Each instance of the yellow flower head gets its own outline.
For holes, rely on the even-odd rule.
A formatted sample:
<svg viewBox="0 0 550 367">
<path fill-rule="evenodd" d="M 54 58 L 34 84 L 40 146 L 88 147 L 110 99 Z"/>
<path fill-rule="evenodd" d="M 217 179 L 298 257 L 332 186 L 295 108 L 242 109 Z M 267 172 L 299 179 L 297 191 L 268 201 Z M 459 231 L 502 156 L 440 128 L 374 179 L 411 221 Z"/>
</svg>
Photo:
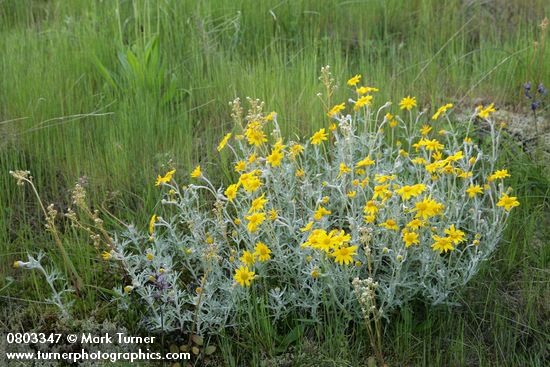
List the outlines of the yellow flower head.
<svg viewBox="0 0 550 367">
<path fill-rule="evenodd" d="M 415 184 L 417 185 L 408 186 L 404 186 L 397 190 L 396 192 L 401 196 L 403 200 L 407 200 L 413 197 L 416 197 L 422 193 L 426 190 L 426 185 L 424 184 Z"/>
<path fill-rule="evenodd" d="M 345 164 L 346 163 L 341 162 L 339 167 L 339 171 L 338 178 L 345 174 L 349 173 L 353 170 Z"/>
<path fill-rule="evenodd" d="M 242 185 L 245 190 L 249 193 L 255 192 L 257 190 L 262 186 L 262 182 L 258 176 L 261 174 L 261 170 L 255 170 L 247 173 L 243 173 L 240 177 L 238 183 Z"/>
<path fill-rule="evenodd" d="M 497 206 L 502 207 L 504 207 L 506 211 L 510 211 L 513 207 L 516 207 L 520 205 L 519 200 L 518 202 L 517 197 L 511 197 L 506 194 L 502 194 L 497 205 Z"/>
<path fill-rule="evenodd" d="M 388 188 L 389 188 L 389 184 L 385 184 L 387 185 L 379 185 L 374 187 L 374 190 L 373 199 L 379 198 L 384 198 L 389 191 Z"/>
<path fill-rule="evenodd" d="M 220 142 L 217 147 L 217 151 L 219 152 L 225 147 L 232 135 L 231 131 L 230 133 L 226 134 L 222 140 Z"/>
<path fill-rule="evenodd" d="M 462 231 L 455 228 L 454 224 L 453 224 L 448 228 L 450 229 L 445 229 L 444 233 L 448 235 L 448 237 L 454 244 L 458 244 L 464 240 L 465 233 Z"/>
<path fill-rule="evenodd" d="M 154 232 L 154 227 L 157 220 L 157 218 L 156 214 L 153 214 L 149 222 L 149 233 L 152 235 Z"/>
<path fill-rule="evenodd" d="M 345 103 L 341 103 L 334 106 L 327 112 L 327 116 L 329 117 L 333 117 L 334 116 L 340 112 L 345 109 Z"/>
<path fill-rule="evenodd" d="M 354 86 L 359 83 L 360 79 L 361 81 L 361 76 L 362 75 L 358 74 L 354 76 L 347 81 L 347 85 L 350 86 Z"/>
<path fill-rule="evenodd" d="M 356 164 L 356 168 L 365 167 L 375 164 L 375 161 L 370 158 L 370 155 L 369 155 L 363 159 Z"/>
<path fill-rule="evenodd" d="M 496 171 L 488 177 L 488 181 L 491 182 L 497 179 L 503 179 L 509 177 L 511 177 L 507 170 L 505 169 L 501 170 L 498 170 Z"/>
<path fill-rule="evenodd" d="M 482 194 L 483 192 L 483 190 L 480 185 L 469 184 L 471 185 L 466 189 L 466 194 L 467 192 L 470 198 L 474 198 L 476 195 L 477 194 Z"/>
<path fill-rule="evenodd" d="M 273 149 L 271 154 L 266 158 L 268 164 L 271 164 L 273 167 L 280 166 L 282 160 L 284 156 L 284 153 L 280 152 L 282 151 L 278 149 Z"/>
<path fill-rule="evenodd" d="M 314 219 L 317 220 L 319 220 L 323 218 L 324 216 L 329 215 L 333 213 L 322 206 L 321 206 L 315 211 L 314 215 Z"/>
<path fill-rule="evenodd" d="M 255 276 L 255 272 L 250 271 L 248 267 L 244 266 L 242 266 L 237 269 L 236 269 L 235 273 L 234 278 L 238 284 L 240 284 L 242 287 L 251 285 L 251 281 L 253 280 Z"/>
<path fill-rule="evenodd" d="M 426 224 L 419 219 L 416 218 L 407 223 L 406 227 L 415 230 L 426 225 Z"/>
<path fill-rule="evenodd" d="M 264 205 L 269 201 L 263 197 L 265 197 L 265 193 L 259 197 L 253 200 L 250 208 L 248 212 L 249 213 L 251 213 L 263 210 L 264 206 Z"/>
<path fill-rule="evenodd" d="M 360 95 L 362 95 L 373 92 L 377 92 L 380 90 L 377 88 L 365 86 L 363 86 L 358 88 L 357 87 L 356 92 Z"/>
<path fill-rule="evenodd" d="M 248 124 L 248 125 L 245 131 L 245 135 L 250 145 L 259 146 L 263 145 L 263 143 L 267 142 L 267 135 L 263 132 L 261 122 L 252 122 Z"/>
<path fill-rule="evenodd" d="M 319 131 L 315 132 L 311 138 L 310 139 L 312 145 L 318 145 L 322 143 L 324 141 L 328 140 L 328 134 L 326 133 L 324 128 L 321 128 Z"/>
<path fill-rule="evenodd" d="M 438 109 L 436 113 L 432 116 L 432 120 L 436 120 L 442 115 L 449 109 L 453 107 L 453 104 L 449 103 L 448 103 Z"/>
<path fill-rule="evenodd" d="M 395 220 L 391 219 L 388 219 L 387 221 L 380 224 L 379 226 L 386 228 L 386 229 L 395 230 L 397 231 L 399 228 Z"/>
<path fill-rule="evenodd" d="M 191 177 L 193 178 L 197 178 L 201 176 L 202 176 L 201 168 L 200 165 L 197 165 L 193 171 L 191 173 Z"/>
<path fill-rule="evenodd" d="M 410 232 L 410 231 L 406 229 L 402 231 L 402 235 L 403 243 L 404 241 L 406 247 L 410 247 L 412 245 L 421 243 L 420 242 L 418 233 L 414 232 Z"/>
<path fill-rule="evenodd" d="M 433 234 L 432 238 L 433 238 L 435 242 L 431 246 L 434 251 L 440 251 L 440 253 L 451 251 L 455 249 L 452 245 L 452 240 L 448 237 L 441 237 Z"/>
<path fill-rule="evenodd" d="M 371 200 L 367 202 L 363 210 L 365 214 L 376 214 L 379 210 L 379 208 L 377 204 L 372 200 Z"/>
<path fill-rule="evenodd" d="M 268 213 L 269 213 L 269 220 L 273 221 L 277 219 L 278 218 L 278 214 L 276 210 L 273 208 L 271 209 L 270 209 Z"/>
<path fill-rule="evenodd" d="M 295 157 L 302 153 L 304 151 L 304 147 L 300 144 L 295 144 L 290 147 L 290 153 L 292 157 Z"/>
<path fill-rule="evenodd" d="M 443 205 L 428 197 L 425 197 L 422 201 L 416 203 L 415 208 L 411 210 L 416 212 L 416 217 L 422 217 L 424 220 L 431 217 L 435 216 L 439 214 L 443 211 L 444 207 Z"/>
<path fill-rule="evenodd" d="M 265 213 L 260 213 L 256 212 L 247 217 L 246 215 L 245 219 L 249 222 L 247 226 L 248 231 L 252 233 L 257 231 L 260 225 L 265 221 L 266 217 Z"/>
<path fill-rule="evenodd" d="M 432 130 L 432 127 L 427 124 L 424 124 L 420 130 L 421 135 L 423 136 L 427 136 L 430 131 Z"/>
<path fill-rule="evenodd" d="M 262 242 L 258 242 L 255 247 L 255 251 L 254 255 L 257 256 L 259 261 L 262 262 L 268 261 L 271 257 L 271 250 L 263 243 Z"/>
<path fill-rule="evenodd" d="M 245 170 L 246 168 L 246 162 L 242 161 L 238 161 L 234 167 L 235 171 L 237 172 L 241 172 Z"/>
<path fill-rule="evenodd" d="M 237 195 L 239 184 L 233 184 L 228 186 L 224 193 L 226 197 L 227 197 L 229 201 L 233 201 Z"/>
<path fill-rule="evenodd" d="M 369 106 L 372 103 L 373 97 L 372 95 L 365 95 L 367 96 L 362 96 L 355 102 L 354 106 L 354 110 L 356 110 L 356 111 L 365 106 Z"/>
<path fill-rule="evenodd" d="M 493 103 L 491 103 L 491 104 L 484 108 L 482 105 L 479 105 L 476 109 L 478 112 L 478 116 L 485 119 L 489 117 L 491 113 L 496 112 L 496 110 Z"/>
<path fill-rule="evenodd" d="M 302 233 L 303 232 L 309 231 L 311 230 L 314 223 L 315 222 L 312 221 L 308 222 L 306 226 L 300 229 Z"/>
<path fill-rule="evenodd" d="M 401 110 L 402 109 L 410 110 L 417 105 L 416 102 L 416 98 L 414 97 L 407 96 L 401 100 L 399 104 Z"/>
<path fill-rule="evenodd" d="M 275 111 L 270 112 L 267 116 L 264 117 L 265 121 L 272 121 L 276 118 L 277 114 Z"/>
<path fill-rule="evenodd" d="M 255 256 L 252 252 L 245 250 L 240 258 L 241 261 L 246 265 L 253 265 L 255 262 L 256 261 Z"/>
<path fill-rule="evenodd" d="M 170 182 L 176 170 L 170 170 L 172 171 L 168 171 L 164 176 L 157 176 L 156 183 L 155 181 L 155 186 L 159 186 L 163 183 L 167 183 Z"/>
<path fill-rule="evenodd" d="M 354 261 L 353 256 L 357 255 L 356 254 L 357 246 L 351 246 L 347 247 L 345 246 L 341 246 L 343 247 L 336 248 L 330 255 L 335 258 L 334 261 L 340 265 L 344 264 L 348 265 Z"/>
</svg>

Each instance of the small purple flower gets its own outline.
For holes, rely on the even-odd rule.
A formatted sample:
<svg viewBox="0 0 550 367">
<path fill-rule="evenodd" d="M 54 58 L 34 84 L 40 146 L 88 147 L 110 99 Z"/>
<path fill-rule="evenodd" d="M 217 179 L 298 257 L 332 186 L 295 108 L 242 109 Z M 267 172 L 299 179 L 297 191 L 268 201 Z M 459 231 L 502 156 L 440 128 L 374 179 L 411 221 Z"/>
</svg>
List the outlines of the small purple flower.
<svg viewBox="0 0 550 367">
<path fill-rule="evenodd" d="M 542 81 L 538 86 L 537 90 L 539 94 L 543 95 L 541 96 L 546 96 L 548 92 L 548 90 L 544 87 Z"/>
<path fill-rule="evenodd" d="M 537 111 L 535 110 L 540 107 L 540 102 L 538 101 L 536 101 L 531 104 L 531 108 L 533 111 Z"/>
<path fill-rule="evenodd" d="M 530 93 L 531 87 L 531 83 L 530 81 L 526 83 L 525 83 L 523 87 L 524 87 L 524 93 L 527 98 L 531 99 Z"/>
</svg>

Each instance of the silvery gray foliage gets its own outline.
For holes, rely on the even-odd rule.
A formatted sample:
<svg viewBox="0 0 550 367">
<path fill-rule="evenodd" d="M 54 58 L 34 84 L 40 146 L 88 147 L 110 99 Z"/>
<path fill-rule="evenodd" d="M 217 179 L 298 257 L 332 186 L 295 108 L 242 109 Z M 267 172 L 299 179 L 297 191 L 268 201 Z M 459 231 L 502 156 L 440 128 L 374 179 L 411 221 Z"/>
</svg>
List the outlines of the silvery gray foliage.
<svg viewBox="0 0 550 367">
<path fill-rule="evenodd" d="M 276 115 L 264 116 L 257 109 L 249 114 L 248 125 L 235 126 L 236 132 L 223 153 L 228 152 L 232 163 L 245 162 L 244 175 L 255 171 L 261 182 L 260 188 L 249 189 L 242 175 L 237 183 L 235 197 L 224 187 L 214 185 L 203 172 L 183 187 L 170 177 L 161 183 L 163 214 L 152 221 L 150 234 L 131 228 L 117 236 L 113 260 L 121 263 L 129 281 L 118 289 L 119 305 L 123 310 L 138 304 L 145 309 L 143 326 L 152 331 L 172 331 L 214 333 L 243 321 L 236 317 L 254 305 L 263 304 L 274 322 L 296 314 L 320 323 L 328 310 L 342 312 L 357 320 L 361 319 L 361 311 L 351 281 L 356 278 L 376 282 L 376 303 L 382 316 L 416 298 L 435 304 L 451 303 L 453 292 L 464 286 L 477 272 L 481 263 L 490 257 L 499 241 L 509 210 L 497 204 L 500 199 L 511 192 L 500 178 L 488 180 L 495 171 L 501 130 L 494 120 L 471 116 L 461 130 L 445 116 L 447 131 L 421 133 L 418 128 L 426 118 L 422 113 L 403 118 L 384 115 L 392 104 L 388 103 L 376 111 L 368 106 L 351 114 L 335 114 L 332 119 L 336 125 L 329 140 L 317 144 L 282 141 Z M 350 240 L 324 249 L 311 242 L 316 230 L 332 233 L 343 230 Z M 464 140 L 476 122 L 490 127 L 489 154 L 470 140 Z M 450 252 L 440 253 L 431 246 L 437 237 L 445 237 L 451 225 L 464 234 Z M 243 264 L 243 251 L 253 252 L 260 241 L 271 250 L 270 259 L 262 261 L 256 253 L 253 264 Z M 234 277 L 237 268 L 247 265 L 255 274 L 250 287 L 237 284 Z M 437 214 L 421 217 L 418 205 L 424 198 L 443 205 Z M 245 136 L 259 132 L 270 129 L 273 145 L 248 143 Z M 346 246 L 356 248 L 350 264 L 335 262 L 337 249 Z M 249 216 L 254 212 L 265 212 L 266 218 L 255 231 L 249 227 Z M 422 184 L 423 191 L 407 198 L 398 192 L 402 187 Z M 417 232 L 419 243 L 406 246 L 402 236 L 408 231 Z M 466 189 L 474 184 L 484 186 L 483 192 L 473 197 L 468 196 Z M 278 165 L 268 158 L 276 149 L 285 156 Z M 357 163 L 369 156 L 375 162 L 358 171 Z M 250 207 L 262 194 L 267 201 L 259 210 Z M 315 219 L 317 211 L 322 206 L 331 213 Z M 366 207 L 369 201 L 377 208 L 369 217 Z M 422 221 L 418 228 L 409 227 L 414 218 Z M 376 197 L 378 188 L 385 185 L 384 195 Z M 437 148 L 429 148 L 430 142 L 443 144 Z M 386 224 L 394 220 L 397 230 Z M 343 173 L 342 165 L 351 169 Z"/>
<path fill-rule="evenodd" d="M 39 271 L 43 276 L 51 290 L 51 295 L 45 300 L 46 302 L 56 306 L 60 311 L 63 318 L 67 319 L 71 318 L 70 312 L 69 312 L 73 304 L 73 300 L 67 300 L 66 295 L 73 292 L 73 290 L 69 285 L 66 280 L 57 269 L 45 267 L 41 263 L 45 255 L 43 252 L 39 252 L 36 258 L 31 255 L 27 255 L 28 258 L 28 262 L 18 261 L 14 262 L 15 267 L 19 268 Z"/>
</svg>

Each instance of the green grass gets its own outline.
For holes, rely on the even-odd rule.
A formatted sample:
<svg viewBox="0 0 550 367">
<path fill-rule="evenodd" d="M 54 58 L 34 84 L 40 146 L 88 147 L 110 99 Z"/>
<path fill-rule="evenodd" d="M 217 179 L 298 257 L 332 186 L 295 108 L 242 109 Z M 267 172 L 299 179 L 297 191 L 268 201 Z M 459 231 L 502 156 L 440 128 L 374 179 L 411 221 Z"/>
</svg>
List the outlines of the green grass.
<svg viewBox="0 0 550 367">
<path fill-rule="evenodd" d="M 38 301 L 46 297 L 41 279 L 11 270 L 12 261 L 39 249 L 53 253 L 54 262 L 62 263 L 49 237 L 42 232 L 43 219 L 30 191 L 16 186 L 8 171 L 12 169 L 30 169 L 46 202 L 65 208 L 70 201 L 69 188 L 84 175 L 94 204 L 143 227 L 160 197 L 153 180 L 170 161 L 182 175 L 199 162 L 216 177 L 215 144 L 232 125 L 227 101 L 248 96 L 265 100 L 268 109 L 278 111 L 284 134 L 309 133 L 326 122 L 321 105 L 314 95 L 322 88 L 317 78 L 321 66 L 329 64 L 341 84 L 356 72 L 365 75 L 368 84 L 381 88 L 376 101 L 397 100 L 408 94 L 416 96 L 423 107 L 450 101 L 465 109 L 477 102 L 495 102 L 497 106 L 516 110 L 524 104 L 521 86 L 526 80 L 550 82 L 550 46 L 533 61 L 534 43 L 540 36 L 540 22 L 550 11 L 545 0 L 475 2 L 442 0 L 290 1 L 103 1 L 54 1 L 7 0 L 0 2 L 0 36 L 2 77 L 0 81 L 0 199 L 3 209 L 0 218 L 0 274 L 15 277 L 16 282 L 5 288 L 7 280 L 0 281 L 0 305 L 11 311 L 8 296 Z M 523 204 L 514 214 L 498 255 L 463 293 L 462 308 L 429 310 L 420 304 L 403 311 L 388 328 L 386 344 L 392 365 L 543 365 L 550 357 L 549 234 L 541 219 L 548 221 L 550 184 L 537 160 L 513 151 L 508 155 L 516 192 Z M 66 228 L 66 247 L 87 285 L 104 287 L 113 281 L 104 272 L 88 239 Z M 319 365 L 337 356 L 357 365 L 365 362 L 365 340 L 347 330 L 330 330 L 343 346 L 319 340 Z M 89 292 L 77 306 L 80 317 L 96 311 L 101 317 L 114 317 L 104 292 Z M 43 322 L 39 306 L 23 301 L 16 304 L 28 308 L 28 327 Z M 261 360 L 258 349 L 243 349 L 237 359 Z M 275 332 L 260 324 L 250 335 L 263 333 L 277 341 Z M 235 356 L 235 344 L 222 347 Z M 345 98 L 343 90 L 335 101 Z"/>
</svg>

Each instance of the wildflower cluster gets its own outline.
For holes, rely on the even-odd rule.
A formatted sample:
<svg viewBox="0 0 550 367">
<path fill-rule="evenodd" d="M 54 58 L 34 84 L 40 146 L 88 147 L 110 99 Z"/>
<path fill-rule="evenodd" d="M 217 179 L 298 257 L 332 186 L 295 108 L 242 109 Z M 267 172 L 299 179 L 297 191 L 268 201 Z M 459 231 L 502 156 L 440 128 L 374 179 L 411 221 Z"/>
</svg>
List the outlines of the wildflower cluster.
<svg viewBox="0 0 550 367">
<path fill-rule="evenodd" d="M 434 304 L 448 302 L 453 291 L 467 283 L 496 247 L 511 209 L 520 204 L 505 183 L 509 175 L 505 167 L 497 167 L 500 130 L 491 118 L 495 105 L 482 106 L 459 128 L 448 116 L 454 105 L 444 104 L 430 118 L 416 112 L 417 99 L 407 95 L 394 110 L 390 102 L 374 109 L 376 88 L 360 85 L 364 78 L 358 74 L 346 82 L 353 97 L 348 101 L 327 106 L 325 126 L 299 142 L 281 137 L 278 114 L 264 112 L 264 103 L 249 98 L 250 107 L 246 115 L 239 99 L 231 103 L 234 128 L 220 139 L 217 150 L 233 163 L 234 180 L 225 187 L 213 184 L 199 164 L 187 177 L 186 187 L 176 183 L 177 174 L 172 168 L 154 182 L 164 193 L 165 216 L 154 213 L 147 233 L 132 229 L 117 236 L 114 256 L 104 256 L 106 261 L 122 261 L 130 282 L 120 286 L 119 293 L 128 308 L 133 296 L 152 309 L 145 322 L 148 327 L 202 332 L 232 325 L 244 298 L 257 288 L 276 319 L 298 312 L 320 322 L 326 302 L 349 311 L 359 320 L 374 313 L 377 318 L 419 296 Z M 469 134 L 476 123 L 490 124 L 490 153 L 485 154 Z M 335 86 L 327 66 L 321 79 L 330 98 Z M 369 279 L 368 286 L 362 283 L 356 279 Z"/>
</svg>

